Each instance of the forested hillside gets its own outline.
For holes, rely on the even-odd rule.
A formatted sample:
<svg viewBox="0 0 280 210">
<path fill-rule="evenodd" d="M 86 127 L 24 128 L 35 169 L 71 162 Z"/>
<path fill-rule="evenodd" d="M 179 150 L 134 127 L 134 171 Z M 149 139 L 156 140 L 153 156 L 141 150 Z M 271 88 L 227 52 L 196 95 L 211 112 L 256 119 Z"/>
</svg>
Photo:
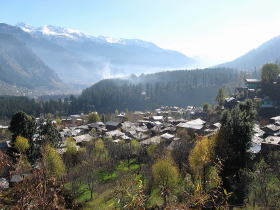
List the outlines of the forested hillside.
<svg viewBox="0 0 280 210">
<path fill-rule="evenodd" d="M 196 105 L 200 105 L 205 102 L 214 102 L 217 91 L 220 87 L 236 85 L 242 81 L 241 77 L 242 73 L 231 69 L 223 68 L 218 68 L 214 69 L 209 69 L 190 71 L 180 71 L 164 72 L 147 75 L 142 75 L 138 77 L 134 76 L 127 79 L 116 79 L 104 80 L 83 91 L 80 97 L 73 101 L 71 107 L 72 113 L 78 110 L 82 110 L 85 112 L 95 110 L 102 112 L 111 112 L 117 109 L 122 110 L 128 109 L 131 110 L 141 110 L 154 108 L 161 105 L 173 105 L 177 106 Z"/>
</svg>

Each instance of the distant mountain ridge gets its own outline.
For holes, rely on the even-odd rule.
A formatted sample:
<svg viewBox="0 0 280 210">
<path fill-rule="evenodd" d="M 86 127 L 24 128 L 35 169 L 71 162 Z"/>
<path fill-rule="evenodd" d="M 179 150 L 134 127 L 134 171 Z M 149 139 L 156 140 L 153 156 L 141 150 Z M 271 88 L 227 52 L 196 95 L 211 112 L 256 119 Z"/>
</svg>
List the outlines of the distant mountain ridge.
<svg viewBox="0 0 280 210">
<path fill-rule="evenodd" d="M 117 39 L 101 36 L 95 37 L 76 30 L 52 26 L 33 27 L 25 24 L 20 24 L 13 26 L 6 24 L 0 24 L 0 33 L 6 33 L 12 35 L 24 43 L 48 66 L 55 71 L 62 81 L 74 84 L 91 84 L 104 78 L 108 78 L 125 75 L 161 71 L 165 69 L 188 68 L 196 62 L 194 60 L 176 51 L 163 49 L 152 43 L 136 39 Z"/>
<path fill-rule="evenodd" d="M 224 67 L 233 68 L 241 70 L 257 70 L 261 68 L 263 64 L 270 63 L 275 63 L 279 64 L 280 62 L 280 36 L 278 36 L 264 43 L 255 49 L 254 49 L 232 61 L 218 65 L 218 67 Z"/>
</svg>

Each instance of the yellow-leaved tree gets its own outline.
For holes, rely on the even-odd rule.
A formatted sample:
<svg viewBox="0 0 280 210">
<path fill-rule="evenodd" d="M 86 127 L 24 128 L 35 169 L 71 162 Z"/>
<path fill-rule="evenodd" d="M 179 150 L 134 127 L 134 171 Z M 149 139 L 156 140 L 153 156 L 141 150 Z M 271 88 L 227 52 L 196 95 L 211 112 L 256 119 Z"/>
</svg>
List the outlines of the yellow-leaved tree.
<svg viewBox="0 0 280 210">
<path fill-rule="evenodd" d="M 152 173 L 154 185 L 160 189 L 161 193 L 164 203 L 164 209 L 167 205 L 167 203 L 168 197 L 172 191 L 174 191 L 175 188 L 178 182 L 179 176 L 178 168 L 177 168 L 175 164 L 171 159 L 167 158 L 163 159 L 161 159 L 156 162 L 152 167 Z"/>
<path fill-rule="evenodd" d="M 57 151 L 52 147 L 49 145 L 45 145 L 45 146 L 43 149 L 43 160 L 44 168 L 46 169 L 46 173 L 49 177 L 53 177 L 60 178 L 62 177 L 65 171 L 65 166 L 63 161 L 61 157 Z"/>
<path fill-rule="evenodd" d="M 29 150 L 30 145 L 29 144 L 28 139 L 25 138 L 21 136 L 18 136 L 16 139 L 15 143 L 14 144 L 15 148 L 22 154 L 25 153 L 28 148 Z"/>
<path fill-rule="evenodd" d="M 189 156 L 189 160 L 190 166 L 192 170 L 196 176 L 201 182 L 202 186 L 202 189 L 205 190 L 206 180 L 206 169 L 208 165 L 212 162 L 214 154 L 214 148 L 216 140 L 216 139 L 217 138 L 214 137 L 210 138 L 201 138 L 203 139 L 197 141 L 195 145 Z"/>
</svg>

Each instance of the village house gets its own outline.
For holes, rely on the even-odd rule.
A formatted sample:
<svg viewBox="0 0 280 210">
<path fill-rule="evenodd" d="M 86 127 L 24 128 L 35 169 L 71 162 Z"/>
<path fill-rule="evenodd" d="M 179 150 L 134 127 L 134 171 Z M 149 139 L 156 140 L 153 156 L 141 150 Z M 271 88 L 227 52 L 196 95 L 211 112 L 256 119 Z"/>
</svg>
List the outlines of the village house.
<svg viewBox="0 0 280 210">
<path fill-rule="evenodd" d="M 146 145 L 147 146 L 152 144 L 156 144 L 156 145 L 161 143 L 162 139 L 160 136 L 156 136 L 149 138 L 145 140 L 139 142 L 140 144 L 145 146 Z"/>
<path fill-rule="evenodd" d="M 60 134 L 62 138 L 62 139 L 66 139 L 68 137 L 74 137 L 80 135 L 82 135 L 82 130 L 77 128 L 78 127 L 67 127 L 63 129 L 62 130 L 60 133 Z"/>
<path fill-rule="evenodd" d="M 122 123 L 125 119 L 126 115 L 126 114 L 122 112 L 123 113 L 118 114 L 117 117 Z"/>
<path fill-rule="evenodd" d="M 275 136 L 280 134 L 279 131 L 280 133 L 280 126 L 274 124 L 270 124 L 265 126 L 261 129 L 266 133 L 263 135 L 267 136 L 271 136 L 275 135 Z"/>
<path fill-rule="evenodd" d="M 84 135 L 77 136 L 73 137 L 73 138 L 77 145 L 81 146 L 84 142 L 89 142 L 94 139 L 93 138 L 92 136 L 88 134 L 84 134 Z"/>
<path fill-rule="evenodd" d="M 280 116 L 278 116 L 270 118 L 270 123 L 280 125 Z"/>
<path fill-rule="evenodd" d="M 107 130 L 110 131 L 115 130 L 121 127 L 121 123 L 117 122 L 109 121 L 108 120 L 105 124 Z"/>
<path fill-rule="evenodd" d="M 10 143 L 12 142 L 8 141 L 0 141 L 0 151 L 7 151 L 10 147 L 11 149 L 11 144 Z"/>
<path fill-rule="evenodd" d="M 183 123 L 187 122 L 187 120 L 180 118 L 182 119 L 170 120 L 169 123 L 171 123 L 172 125 L 176 125 L 175 126 L 179 124 L 179 123 Z"/>
<path fill-rule="evenodd" d="M 61 121 L 61 125 L 65 127 L 69 127 L 73 125 L 72 123 L 72 119 L 70 118 L 63 118 Z"/>
<path fill-rule="evenodd" d="M 148 120 L 139 120 L 138 122 L 140 126 L 146 126 L 147 128 L 148 129 L 152 129 L 150 128 L 154 127 L 154 123 Z"/>
<path fill-rule="evenodd" d="M 164 127 L 163 127 L 160 132 L 162 133 L 175 134 L 176 132 L 176 127 L 172 125 L 168 125 Z"/>
<path fill-rule="evenodd" d="M 250 89 L 254 89 L 254 90 L 262 88 L 261 87 L 261 80 L 257 79 L 245 79 L 245 83 L 247 88 Z"/>
<path fill-rule="evenodd" d="M 164 118 L 163 116 L 152 116 L 151 120 L 155 121 L 156 123 L 156 121 L 161 122 L 165 119 Z"/>
<path fill-rule="evenodd" d="M 82 115 L 70 115 L 70 117 L 72 121 L 72 125 L 79 126 L 83 124 L 84 122 L 84 117 L 86 116 Z"/>
<path fill-rule="evenodd" d="M 262 141 L 261 146 L 261 152 L 265 154 L 271 151 L 280 151 L 280 137 L 278 136 L 269 136 Z"/>
<path fill-rule="evenodd" d="M 224 108 L 229 109 L 231 109 L 235 107 L 239 102 L 236 98 L 232 97 L 228 98 L 225 98 L 224 107 Z"/>
<path fill-rule="evenodd" d="M 102 122 L 96 122 L 94 123 L 88 124 L 86 125 L 90 128 L 90 132 L 92 129 L 96 129 L 94 130 L 98 133 L 105 133 L 107 130 L 105 124 Z"/>
<path fill-rule="evenodd" d="M 164 134 L 163 135 L 162 133 L 161 138 L 166 141 L 170 141 L 171 142 L 174 138 L 176 136 L 166 133 Z"/>
<path fill-rule="evenodd" d="M 121 129 L 125 134 L 133 139 L 142 140 L 148 138 L 149 130 L 145 124 L 141 126 L 138 125 L 134 123 L 127 121 L 123 123 L 122 122 Z"/>
<path fill-rule="evenodd" d="M 7 130 L 9 127 L 10 126 L 6 126 L 0 125 L 0 130 Z"/>
<path fill-rule="evenodd" d="M 198 119 L 189 121 L 184 123 L 179 123 L 177 126 L 177 128 L 186 129 L 190 135 L 199 134 L 197 135 L 202 135 L 204 130 L 203 129 L 206 123 L 206 122 L 202 120 L 199 117 Z"/>
<path fill-rule="evenodd" d="M 112 130 L 114 131 L 109 131 L 105 133 L 106 137 L 111 138 L 114 140 L 119 139 L 128 140 L 132 139 L 130 137 L 126 136 L 126 134 L 118 130 Z"/>
</svg>

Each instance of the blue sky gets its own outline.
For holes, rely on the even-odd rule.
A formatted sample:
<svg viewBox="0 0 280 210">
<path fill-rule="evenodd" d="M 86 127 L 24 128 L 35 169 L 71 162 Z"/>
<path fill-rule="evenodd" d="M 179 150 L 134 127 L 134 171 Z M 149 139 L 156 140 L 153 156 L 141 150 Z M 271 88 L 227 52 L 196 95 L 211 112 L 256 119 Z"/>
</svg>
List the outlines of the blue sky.
<svg viewBox="0 0 280 210">
<path fill-rule="evenodd" d="M 0 22 L 15 24 L 21 22 L 34 26 L 49 25 L 61 26 L 76 29 L 89 34 L 110 36 L 116 38 L 138 38 L 155 43 L 161 47 L 180 51 L 189 56 L 202 56 L 216 62 L 221 62 L 230 60 L 256 47 L 265 41 L 275 36 L 280 35 L 280 0 L 2 0 L 0 8 Z"/>
</svg>

